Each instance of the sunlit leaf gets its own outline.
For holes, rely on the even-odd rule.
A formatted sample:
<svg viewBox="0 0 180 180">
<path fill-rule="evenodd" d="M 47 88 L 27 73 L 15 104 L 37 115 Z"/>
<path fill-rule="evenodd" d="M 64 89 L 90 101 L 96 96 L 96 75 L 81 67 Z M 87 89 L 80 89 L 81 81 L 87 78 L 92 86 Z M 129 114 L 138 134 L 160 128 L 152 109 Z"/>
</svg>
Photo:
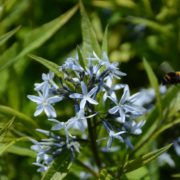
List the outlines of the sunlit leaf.
<svg viewBox="0 0 180 180">
<path fill-rule="evenodd" d="M 9 153 L 15 154 L 21 156 L 26 156 L 34 158 L 36 157 L 36 152 L 34 152 L 34 151 L 30 149 L 30 147 L 25 148 L 25 147 L 18 146 L 14 144 L 12 145 L 6 149 L 6 152 Z"/>
<path fill-rule="evenodd" d="M 26 124 L 28 128 L 29 126 L 33 128 L 37 128 L 37 125 L 35 121 L 29 117 L 22 113 L 7 106 L 0 105 L 0 113 L 2 113 L 13 116 L 17 117 L 21 123 L 22 122 L 25 126 Z"/>
<path fill-rule="evenodd" d="M 1 66 L 0 70 L 4 69 L 4 68 L 9 66 L 13 63 L 27 54 L 32 51 L 38 48 L 39 47 L 50 38 L 73 16 L 77 10 L 78 7 L 76 6 L 74 7 L 62 15 L 52 21 L 49 22 L 36 29 L 33 30 L 24 37 L 24 42 L 22 51 L 15 57 L 11 59 L 7 59 Z"/>
<path fill-rule="evenodd" d="M 3 143 L 0 143 L 0 155 L 1 155 L 5 152 L 6 152 L 8 148 L 9 148 L 16 143 L 20 141 L 28 140 L 27 139 L 27 137 L 20 137 L 22 138 L 18 138 L 12 139 L 12 141 L 5 143 L 1 144 Z"/>
<path fill-rule="evenodd" d="M 84 7 L 81 1 L 80 2 L 81 19 L 81 25 L 83 41 L 83 55 L 87 57 L 89 56 L 89 54 L 93 52 L 94 50 L 98 56 L 101 56 L 101 52 L 100 47 L 98 43 L 97 38 L 91 23 Z"/>
<path fill-rule="evenodd" d="M 70 151 L 66 150 L 65 150 L 59 155 L 58 155 L 48 170 L 44 175 L 42 178 L 42 180 L 48 180 L 52 178 L 55 180 L 55 179 L 53 178 L 58 177 L 58 179 L 61 179 L 66 176 L 71 165 L 71 155 Z"/>
<path fill-rule="evenodd" d="M 170 144 L 164 147 L 154 151 L 141 156 L 134 160 L 132 160 L 126 163 L 123 170 L 125 174 L 126 173 L 132 171 L 144 166 L 145 165 L 149 163 L 153 160 L 157 158 L 160 155 L 169 149 L 172 145 L 173 144 Z"/>
<path fill-rule="evenodd" d="M 13 118 L 3 125 L 3 126 L 0 130 L 0 135 L 2 138 L 2 135 L 8 131 L 12 125 L 14 121 L 15 118 L 13 116 Z"/>
<path fill-rule="evenodd" d="M 107 53 L 105 54 L 108 54 L 108 26 L 107 26 L 104 33 L 102 44 L 102 51 Z"/>
<path fill-rule="evenodd" d="M 159 135 L 159 134 L 164 131 L 161 130 L 165 129 L 164 130 L 170 127 L 168 122 L 167 126 L 166 124 L 162 124 L 161 126 L 158 126 L 159 122 L 158 110 L 158 106 L 156 105 L 151 111 L 148 115 L 147 118 L 146 122 L 143 129 L 143 135 L 139 137 L 138 141 L 137 139 L 137 145 L 136 143 L 135 148 L 133 152 L 141 151 L 143 147 L 153 140 L 155 136 L 155 135 Z M 161 103 L 163 111 L 164 110 L 169 107 L 171 101 L 172 103 L 174 98 L 176 100 L 177 95 L 178 97 L 179 89 L 176 87 L 173 87 L 169 88 L 166 94 L 162 99 Z M 173 125 L 172 124 L 173 122 L 169 124 Z M 156 128 L 159 127 L 159 129 Z M 178 122 L 178 119 L 177 120 Z"/>
<path fill-rule="evenodd" d="M 11 37 L 20 29 L 20 26 L 16 28 L 1 36 L 0 39 L 0 47 L 2 45 Z"/>
<path fill-rule="evenodd" d="M 31 54 L 27 56 L 29 56 L 29 57 L 45 66 L 46 67 L 53 72 L 59 77 L 63 78 L 63 73 L 58 70 L 59 68 L 59 66 L 55 63 L 45 59 L 41 57 L 39 57 Z"/>
</svg>

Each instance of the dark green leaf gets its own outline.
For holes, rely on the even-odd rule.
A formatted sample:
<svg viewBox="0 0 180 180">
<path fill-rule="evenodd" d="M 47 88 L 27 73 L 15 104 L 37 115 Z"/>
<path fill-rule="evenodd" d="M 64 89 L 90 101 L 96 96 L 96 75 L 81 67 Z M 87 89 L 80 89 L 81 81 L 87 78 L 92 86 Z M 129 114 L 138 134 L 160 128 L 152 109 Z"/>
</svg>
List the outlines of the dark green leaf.
<svg viewBox="0 0 180 180">
<path fill-rule="evenodd" d="M 44 175 L 42 178 L 42 180 L 51 180 L 49 179 L 57 180 L 55 179 L 59 180 L 62 179 L 66 176 L 71 165 L 71 152 L 69 150 L 65 150 L 59 155 L 58 155 L 48 170 Z"/>
<path fill-rule="evenodd" d="M 7 143 L 2 144 L 1 142 L 0 145 L 0 155 L 1 155 L 5 152 L 6 152 L 8 148 L 9 148 L 16 143 L 20 141 L 28 140 L 27 139 L 27 137 L 23 137 L 15 139 L 14 139 L 11 141 Z"/>
<path fill-rule="evenodd" d="M 159 149 L 147 154 L 141 156 L 134 160 L 132 160 L 126 163 L 123 169 L 124 173 L 125 173 L 136 170 L 137 169 L 144 166 L 145 165 L 149 163 L 153 160 L 157 158 L 160 155 L 169 149 L 172 145 L 173 144 L 170 144 L 164 147 Z"/>
<path fill-rule="evenodd" d="M 104 33 L 102 44 L 102 51 L 107 53 L 105 54 L 108 54 L 108 26 L 107 26 Z"/>
<path fill-rule="evenodd" d="M 31 54 L 27 56 L 29 56 L 29 57 L 36 61 L 40 63 L 56 74 L 58 77 L 63 78 L 63 73 L 58 70 L 59 68 L 59 66 L 55 63 L 45 59 L 41 57 L 39 57 Z"/>
<path fill-rule="evenodd" d="M 164 130 L 168 128 L 169 124 L 169 123 L 167 125 L 163 124 L 164 125 L 159 126 L 158 106 L 156 105 L 151 111 L 148 116 L 145 124 L 143 128 L 143 132 L 144 132 L 142 136 L 141 135 L 137 141 L 137 145 L 136 143 L 135 148 L 133 152 L 141 151 L 143 149 L 140 147 L 144 147 L 145 144 L 148 145 L 148 143 L 152 142 L 153 139 L 154 141 L 155 135 L 160 135 L 160 131 L 164 129 Z M 162 99 L 161 104 L 162 102 L 162 109 L 165 110 L 166 110 L 167 107 L 168 109 L 171 101 L 173 104 L 174 99 L 176 102 L 176 97 L 178 97 L 179 89 L 176 87 L 173 87 L 169 88 L 166 94 Z M 172 123 L 170 123 L 172 125 L 173 121 Z M 156 128 L 159 127 L 159 129 Z M 177 120 L 178 122 L 178 119 Z M 176 124 L 176 121 L 175 122 Z"/>
<path fill-rule="evenodd" d="M 11 59 L 6 59 L 6 61 L 2 64 L 1 62 L 1 66 L 0 70 L 1 70 L 9 66 L 13 63 L 17 61 L 19 59 L 23 57 L 30 52 L 38 48 L 39 47 L 56 33 L 70 18 L 74 15 L 78 8 L 76 5 L 75 7 L 74 7 L 62 15 L 52 21 L 45 24 L 38 28 L 31 31 L 31 33 L 28 33 L 26 37 L 24 39 L 23 50 L 15 57 Z"/>
<path fill-rule="evenodd" d="M 85 65 L 82 53 L 80 48 L 78 46 L 77 49 L 79 60 L 80 65 L 85 69 Z"/>
<path fill-rule="evenodd" d="M 20 29 L 20 26 L 16 28 L 1 36 L 0 39 L 0 47 L 2 45 L 11 37 Z"/>
<path fill-rule="evenodd" d="M 2 113 L 13 116 L 17 117 L 19 120 L 20 121 L 25 125 L 27 125 L 28 128 L 29 126 L 33 128 L 37 128 L 37 125 L 35 121 L 29 117 L 22 113 L 7 106 L 0 105 L 0 113 Z"/>
<path fill-rule="evenodd" d="M 144 58 L 143 60 L 144 66 L 148 76 L 149 82 L 150 80 L 151 85 L 155 91 L 156 99 L 157 97 L 157 103 L 159 110 L 159 114 L 161 118 L 162 110 L 161 103 L 161 99 L 159 89 L 158 81 L 151 67 L 146 59 Z"/>
<path fill-rule="evenodd" d="M 14 121 L 15 118 L 13 116 L 13 118 L 3 125 L 3 126 L 0 130 L 0 136 L 1 136 L 7 132 L 12 125 Z"/>
<path fill-rule="evenodd" d="M 81 1 L 80 2 L 81 19 L 81 25 L 83 41 L 83 53 L 84 57 L 88 57 L 90 53 L 92 53 L 94 50 L 95 52 L 98 56 L 101 56 L 101 50 L 97 40 L 97 38 L 91 23 L 84 7 Z"/>
</svg>

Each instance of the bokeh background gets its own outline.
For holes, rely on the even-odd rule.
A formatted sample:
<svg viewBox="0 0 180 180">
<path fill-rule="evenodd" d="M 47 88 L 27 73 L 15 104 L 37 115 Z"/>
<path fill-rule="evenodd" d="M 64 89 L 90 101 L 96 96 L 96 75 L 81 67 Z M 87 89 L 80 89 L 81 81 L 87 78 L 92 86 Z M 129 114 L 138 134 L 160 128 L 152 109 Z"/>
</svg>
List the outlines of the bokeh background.
<svg viewBox="0 0 180 180">
<path fill-rule="evenodd" d="M 0 106 L 0 129 L 6 128 L 5 132 L 1 130 L 0 167 L 0 179 L 40 179 L 40 174 L 36 173 L 36 167 L 31 164 L 34 160 L 35 154 L 27 149 L 32 144 L 26 140 L 18 142 L 18 139 L 24 136 L 35 134 L 35 130 L 29 130 L 30 127 L 28 123 L 23 121 L 22 114 L 36 121 L 39 127 L 44 128 L 49 126 L 44 117 L 33 118 L 33 113 L 36 106 L 27 99 L 27 94 L 33 94 L 33 83 L 41 81 L 41 75 L 43 72 L 47 73 L 48 69 L 28 57 L 28 54 L 34 54 L 54 62 L 60 65 L 76 50 L 78 44 L 80 47 L 82 42 L 81 25 L 81 18 L 79 9 L 62 25 L 52 32 L 43 29 L 44 24 L 51 22 L 59 16 L 78 4 L 78 0 L 53 0 L 49 1 L 39 0 L 0 0 Z M 160 83 L 162 78 L 167 71 L 180 71 L 180 64 L 179 60 L 180 54 L 180 4 L 178 0 L 111 0 L 107 1 L 103 0 L 84 0 L 83 2 L 99 41 L 101 43 L 105 29 L 108 25 L 108 42 L 109 56 L 111 61 L 120 62 L 120 69 L 128 75 L 122 79 L 122 83 L 127 83 L 134 92 L 143 88 L 150 88 L 150 84 L 147 77 L 142 61 L 144 56 L 151 66 Z M 179 125 L 174 128 L 170 129 L 157 139 L 159 148 L 179 136 Z M 158 172 L 163 180 L 168 177 L 173 173 L 177 173 L 177 170 L 180 165 L 178 158 L 172 149 L 172 154 L 175 158 L 176 163 L 176 167 L 172 168 L 166 164 L 160 168 Z M 71 110 L 62 106 L 61 109 L 65 117 Z M 3 109 L 4 106 L 12 108 L 12 112 L 8 109 Z M 15 112 L 20 112 L 21 114 L 15 117 Z"/>
</svg>

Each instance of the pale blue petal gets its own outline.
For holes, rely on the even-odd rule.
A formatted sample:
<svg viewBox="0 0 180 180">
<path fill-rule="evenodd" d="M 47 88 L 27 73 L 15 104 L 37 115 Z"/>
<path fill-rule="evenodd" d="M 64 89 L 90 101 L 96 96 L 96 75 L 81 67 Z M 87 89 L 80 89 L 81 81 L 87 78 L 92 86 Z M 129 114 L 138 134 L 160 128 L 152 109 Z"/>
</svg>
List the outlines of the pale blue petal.
<svg viewBox="0 0 180 180">
<path fill-rule="evenodd" d="M 49 93 L 49 84 L 47 82 L 44 86 L 43 90 L 42 88 L 43 92 L 41 93 L 43 93 L 43 97 L 46 98 L 48 97 Z"/>
<path fill-rule="evenodd" d="M 43 100 L 42 99 L 41 97 L 32 95 L 28 95 L 27 97 L 32 101 L 38 104 L 41 104 Z"/>
<path fill-rule="evenodd" d="M 78 93 L 74 93 L 68 96 L 71 98 L 76 99 L 82 99 L 83 97 L 83 95 Z"/>
<path fill-rule="evenodd" d="M 98 87 L 95 87 L 92 89 L 91 90 L 88 94 L 89 97 L 90 95 L 90 97 L 97 91 Z"/>
<path fill-rule="evenodd" d="M 87 97 L 87 101 L 91 104 L 97 105 L 99 103 L 97 101 L 91 98 Z"/>
<path fill-rule="evenodd" d="M 56 117 L 57 116 L 54 108 L 52 107 L 54 106 L 48 105 L 46 106 L 44 106 L 44 110 L 47 116 L 50 117 Z"/>
<path fill-rule="evenodd" d="M 35 114 L 34 112 L 34 116 L 37 116 L 42 113 L 43 109 L 43 105 L 41 104 L 39 104 L 36 109 Z"/>
<path fill-rule="evenodd" d="M 111 114 L 115 114 L 119 109 L 119 106 L 116 106 L 112 108 L 107 111 Z"/>
<path fill-rule="evenodd" d="M 50 102 L 50 104 L 58 102 L 62 100 L 64 98 L 61 96 L 52 96 L 54 97 L 49 97 L 47 100 L 49 104 Z"/>
<path fill-rule="evenodd" d="M 81 82 L 81 86 L 83 94 L 83 95 L 87 95 L 88 91 L 87 93 L 87 87 L 83 81 Z"/>
<path fill-rule="evenodd" d="M 79 129 L 79 130 L 83 132 L 85 129 L 85 127 L 82 121 L 80 120 L 77 121 L 77 125 Z"/>
<path fill-rule="evenodd" d="M 119 108 L 119 112 L 121 119 L 122 123 L 126 122 L 125 121 L 125 113 L 122 108 Z"/>
<path fill-rule="evenodd" d="M 137 100 L 141 97 L 141 93 L 137 93 L 133 95 L 127 100 L 132 103 Z"/>
<path fill-rule="evenodd" d="M 82 99 L 80 103 L 80 109 L 84 109 L 86 103 L 86 99 Z"/>
<path fill-rule="evenodd" d="M 129 95 L 129 88 L 126 86 L 125 86 L 123 94 L 120 101 L 120 104 L 124 104 L 126 101 Z"/>
<path fill-rule="evenodd" d="M 107 148 L 110 148 L 112 146 L 112 142 L 113 138 L 111 137 L 110 136 L 107 142 Z"/>
</svg>

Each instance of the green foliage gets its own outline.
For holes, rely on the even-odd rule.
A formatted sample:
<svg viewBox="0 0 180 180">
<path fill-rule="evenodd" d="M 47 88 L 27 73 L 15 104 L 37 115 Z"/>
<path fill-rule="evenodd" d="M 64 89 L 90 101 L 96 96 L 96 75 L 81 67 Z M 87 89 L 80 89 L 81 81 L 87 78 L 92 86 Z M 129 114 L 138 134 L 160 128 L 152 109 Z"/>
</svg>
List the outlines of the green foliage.
<svg viewBox="0 0 180 180">
<path fill-rule="evenodd" d="M 66 176 L 71 165 L 71 160 L 70 153 L 67 149 L 67 151 L 62 152 L 56 159 L 52 164 L 50 168 L 48 170 L 44 175 L 42 178 L 42 180 L 50 180 L 48 179 L 55 180 L 62 179 Z"/>
<path fill-rule="evenodd" d="M 152 179 L 151 167 L 151 163 L 155 164 L 157 168 L 155 177 L 163 178 L 180 177 L 178 170 L 180 166 L 173 148 L 169 149 L 173 140 L 180 136 L 179 132 L 180 116 L 180 85 L 169 87 L 164 95 L 161 94 L 159 89 L 162 77 L 165 72 L 162 72 L 164 61 L 175 70 L 179 70 L 180 42 L 180 10 L 179 12 L 180 4 L 178 0 L 153 2 L 148 0 L 143 0 L 136 2 L 131 0 L 125 1 L 121 1 L 117 0 L 113 1 L 52 1 L 46 2 L 42 0 L 37 1 L 23 0 L 19 1 L 15 0 L 1 1 L 0 6 L 1 29 L 0 30 L 0 103 L 0 176 L 5 179 L 38 179 L 49 180 L 75 178 L 79 179 L 81 171 L 87 173 L 91 179 L 95 178 L 104 179 L 130 179 L 133 177 L 137 179 Z M 104 154 L 100 152 L 100 161 L 106 165 L 98 169 L 95 160 L 93 159 L 95 155 L 87 148 L 82 145 L 82 150 L 83 154 L 79 153 L 76 160 L 72 162 L 67 152 L 63 152 L 52 164 L 50 168 L 45 174 L 41 175 L 31 163 L 34 162 L 36 154 L 30 149 L 31 143 L 28 138 L 37 139 L 41 137 L 35 130 L 37 128 L 48 129 L 49 125 L 44 117 L 36 118 L 32 117 L 35 108 L 26 96 L 33 91 L 33 83 L 40 80 L 42 72 L 53 71 L 58 77 L 63 78 L 62 74 L 58 69 L 66 57 L 70 56 L 76 49 L 81 60 L 80 64 L 84 67 L 83 57 L 89 56 L 89 52 L 95 51 L 97 55 L 101 56 L 103 51 L 108 52 L 111 60 L 121 62 L 121 70 L 127 73 L 127 77 L 124 81 L 129 84 L 135 90 L 142 88 L 153 88 L 155 91 L 155 102 L 152 108 L 144 117 L 146 123 L 143 128 L 143 132 L 141 136 L 133 139 L 134 150 L 124 150 L 124 148 L 118 152 L 108 153 Z M 160 167 L 156 158 L 166 151 L 170 153 L 176 165 L 174 168 Z M 73 111 L 63 104 L 59 111 L 63 113 L 63 116 L 67 116 Z M 98 128 L 94 128 L 94 132 L 97 137 L 101 132 Z M 88 161 L 91 156 L 91 166 L 82 163 Z M 165 177 L 163 172 L 166 172 L 167 176 Z M 79 49 L 82 45 L 82 51 Z"/>
</svg>

